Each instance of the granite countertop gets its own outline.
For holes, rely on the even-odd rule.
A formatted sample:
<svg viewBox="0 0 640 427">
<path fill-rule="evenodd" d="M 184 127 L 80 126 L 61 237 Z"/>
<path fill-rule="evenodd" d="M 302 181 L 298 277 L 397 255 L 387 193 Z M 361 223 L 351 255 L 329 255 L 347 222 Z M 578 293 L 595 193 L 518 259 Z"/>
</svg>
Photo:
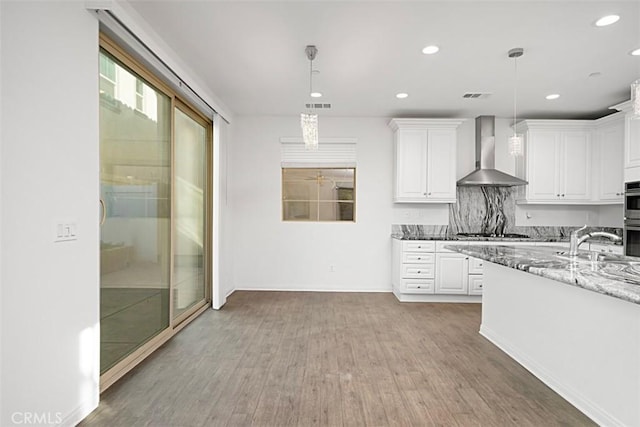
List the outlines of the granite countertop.
<svg viewBox="0 0 640 427">
<path fill-rule="evenodd" d="M 571 258 L 566 255 L 566 251 L 560 251 L 556 248 L 525 246 L 491 245 L 457 246 L 453 244 L 447 248 L 470 256 L 575 286 L 621 299 L 636 304 L 640 304 L 640 258 L 611 254 L 602 255 L 602 261 L 593 262 L 589 260 L 589 252 L 580 250 L 577 258 Z"/>
<path fill-rule="evenodd" d="M 553 242 L 568 241 L 568 237 L 556 236 L 519 238 L 494 236 L 490 237 L 467 237 L 452 235 L 454 236 L 446 235 L 415 235 L 397 234 L 393 233 L 390 237 L 400 240 L 428 240 L 451 241 L 492 241 L 515 242 Z"/>
</svg>

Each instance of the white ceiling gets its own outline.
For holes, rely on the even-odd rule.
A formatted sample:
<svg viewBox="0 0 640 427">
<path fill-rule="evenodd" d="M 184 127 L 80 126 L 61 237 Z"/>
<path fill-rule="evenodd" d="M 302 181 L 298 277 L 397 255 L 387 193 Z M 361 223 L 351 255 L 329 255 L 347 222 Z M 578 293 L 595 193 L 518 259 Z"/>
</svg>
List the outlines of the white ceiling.
<svg viewBox="0 0 640 427">
<path fill-rule="evenodd" d="M 525 55 L 518 59 L 518 116 L 526 118 L 595 118 L 608 114 L 607 107 L 629 99 L 629 84 L 640 77 L 640 56 L 630 56 L 629 51 L 640 47 L 640 1 L 413 1 L 159 1 L 133 1 L 134 8 L 208 85 L 213 92 L 237 115 L 287 115 L 300 113 L 308 100 L 309 64 L 304 52 L 305 45 L 315 44 L 319 52 L 313 66 L 321 72 L 314 77 L 314 88 L 324 94 L 320 101 L 332 104 L 332 109 L 321 114 L 338 116 L 433 117 L 471 117 L 484 114 L 510 118 L 513 114 L 514 62 L 506 54 L 513 47 L 524 47 Z M 607 27 L 597 27 L 593 24 L 599 17 L 613 13 L 621 15 L 620 22 Z M 482 100 L 462 99 L 464 92 L 490 92 L 492 97 Z M 440 53 L 425 56 L 420 50 L 428 44 L 440 45 Z M 547 101 L 545 94 L 560 93 L 559 100 Z M 409 92 L 408 99 L 398 100 L 394 95 L 399 92 Z M 597 72 L 600 77 L 588 77 Z"/>
</svg>

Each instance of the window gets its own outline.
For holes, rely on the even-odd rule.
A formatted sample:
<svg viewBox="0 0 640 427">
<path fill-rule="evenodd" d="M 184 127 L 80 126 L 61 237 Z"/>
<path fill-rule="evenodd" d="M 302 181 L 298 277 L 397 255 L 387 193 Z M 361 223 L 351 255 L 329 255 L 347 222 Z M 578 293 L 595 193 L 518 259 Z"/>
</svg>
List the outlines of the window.
<svg viewBox="0 0 640 427">
<path fill-rule="evenodd" d="M 116 63 L 106 56 L 101 53 L 99 62 L 100 66 L 100 94 L 108 97 L 112 99 L 116 97 L 115 91 L 116 81 Z"/>
<path fill-rule="evenodd" d="M 138 79 L 136 79 L 136 109 L 140 111 L 144 111 L 144 105 L 143 100 L 144 102 L 144 84 L 142 80 Z"/>
<path fill-rule="evenodd" d="M 282 168 L 282 199 L 283 221 L 355 221 L 355 168 Z"/>
</svg>

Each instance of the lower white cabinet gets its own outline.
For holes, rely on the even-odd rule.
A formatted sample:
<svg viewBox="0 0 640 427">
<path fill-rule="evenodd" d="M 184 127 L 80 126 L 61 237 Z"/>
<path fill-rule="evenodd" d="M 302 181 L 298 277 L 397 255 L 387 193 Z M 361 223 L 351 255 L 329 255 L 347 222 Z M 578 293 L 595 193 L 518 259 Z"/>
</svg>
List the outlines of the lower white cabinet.
<svg viewBox="0 0 640 427">
<path fill-rule="evenodd" d="M 467 301 L 480 302 L 481 287 L 475 281 L 472 289 L 469 284 L 469 275 L 470 257 L 447 249 L 447 245 L 461 243 L 449 241 L 404 241 L 393 239 L 392 281 L 393 285 L 393 292 L 400 301 Z M 482 273 L 482 261 L 472 263 L 475 273 Z"/>
<path fill-rule="evenodd" d="M 468 295 L 468 268 L 469 258 L 467 255 L 456 253 L 436 253 L 435 258 L 436 262 L 435 269 L 436 273 L 435 280 L 435 292 L 439 294 L 455 294 Z"/>
<path fill-rule="evenodd" d="M 471 274 L 468 276 L 469 286 L 469 295 L 482 295 L 483 287 L 483 274 Z"/>
<path fill-rule="evenodd" d="M 568 249 L 569 242 L 546 242 L 524 241 L 509 242 L 469 241 L 407 241 L 392 239 L 393 244 L 392 255 L 392 279 L 393 293 L 400 301 L 447 302 L 480 302 L 483 290 L 483 260 L 475 258 L 447 249 L 449 245 L 492 245 L 506 244 L 512 246 L 547 246 Z M 622 253 L 622 246 L 592 244 L 590 249 L 610 253 Z M 586 249 L 590 246 L 585 243 L 580 249 Z"/>
</svg>

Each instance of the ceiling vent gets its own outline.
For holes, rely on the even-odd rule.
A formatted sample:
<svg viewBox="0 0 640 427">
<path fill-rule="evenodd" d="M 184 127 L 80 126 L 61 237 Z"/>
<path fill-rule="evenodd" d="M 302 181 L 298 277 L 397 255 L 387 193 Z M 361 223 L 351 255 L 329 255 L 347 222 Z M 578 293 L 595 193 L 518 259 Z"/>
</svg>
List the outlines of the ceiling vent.
<svg viewBox="0 0 640 427">
<path fill-rule="evenodd" d="M 309 103 L 305 104 L 306 108 L 321 109 L 329 109 L 331 108 L 331 104 L 329 103 Z"/>
<path fill-rule="evenodd" d="M 491 93 L 473 92 L 467 92 L 463 94 L 463 98 L 468 99 L 485 99 L 491 96 Z"/>
</svg>

